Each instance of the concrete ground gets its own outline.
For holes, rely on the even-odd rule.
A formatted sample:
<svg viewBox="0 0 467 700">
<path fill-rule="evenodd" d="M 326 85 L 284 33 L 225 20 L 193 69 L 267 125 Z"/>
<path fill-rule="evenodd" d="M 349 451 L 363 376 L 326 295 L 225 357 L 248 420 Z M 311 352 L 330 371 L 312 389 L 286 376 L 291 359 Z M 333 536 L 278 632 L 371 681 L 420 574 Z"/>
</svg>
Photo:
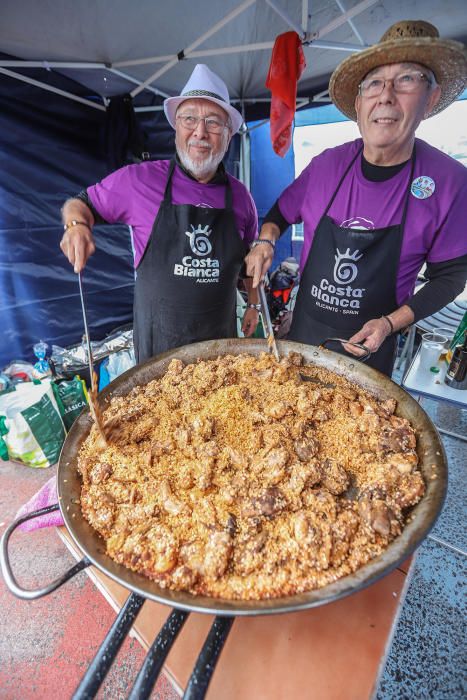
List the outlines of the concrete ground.
<svg viewBox="0 0 467 700">
<path fill-rule="evenodd" d="M 28 601 L 17 599 L 6 589 L 2 576 L 0 578 L 0 700 L 69 700 L 117 615 L 83 571 L 56 591 L 40 600 Z M 52 527 L 29 533 L 15 533 L 10 540 L 11 557 L 14 574 L 22 586 L 34 588 L 45 585 L 69 568 L 75 561 Z M 0 462 L 0 535 L 12 521 L 19 507 L 30 498 L 55 471 L 56 467 L 35 470 L 13 462 Z M 98 695 L 101 700 L 124 700 L 144 659 L 144 650 L 135 639 L 127 637 Z M 161 676 L 152 695 L 153 700 L 174 700 L 179 697 L 165 677 Z"/>
</svg>

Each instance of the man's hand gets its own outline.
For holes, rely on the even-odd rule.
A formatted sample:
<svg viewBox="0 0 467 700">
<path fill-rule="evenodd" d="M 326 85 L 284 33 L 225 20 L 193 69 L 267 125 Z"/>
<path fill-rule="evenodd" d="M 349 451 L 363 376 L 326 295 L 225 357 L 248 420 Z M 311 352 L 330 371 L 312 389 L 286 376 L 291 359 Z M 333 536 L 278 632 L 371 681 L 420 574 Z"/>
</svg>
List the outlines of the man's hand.
<svg viewBox="0 0 467 700">
<path fill-rule="evenodd" d="M 256 245 L 248 254 L 245 259 L 247 276 L 252 278 L 252 287 L 257 288 L 259 284 L 264 278 L 265 275 L 272 263 L 274 255 L 274 246 L 276 241 L 280 235 L 280 230 L 278 226 L 272 222 L 267 222 L 262 225 L 258 240 L 270 241 Z"/>
<path fill-rule="evenodd" d="M 60 243 L 60 248 L 74 268 L 74 272 L 79 273 L 84 267 L 88 259 L 95 252 L 95 246 L 92 232 L 92 228 L 94 224 L 94 217 L 92 212 L 85 202 L 78 198 L 72 198 L 66 201 L 62 209 L 62 221 L 66 225 L 74 221 L 81 222 L 71 226 L 66 230 Z"/>
<path fill-rule="evenodd" d="M 248 276 L 253 278 L 252 284 L 253 288 L 257 287 L 259 283 L 263 280 L 265 275 L 272 263 L 274 255 L 274 248 L 267 243 L 258 245 L 249 252 L 245 259 L 246 267 L 246 273 Z"/>
<path fill-rule="evenodd" d="M 384 318 L 379 318 L 377 319 L 373 319 L 365 323 L 361 330 L 360 330 L 349 339 L 349 341 L 362 343 L 373 353 L 377 351 L 387 336 L 392 332 L 388 321 Z M 350 353 L 357 356 L 361 356 L 365 354 L 365 351 L 350 345 L 344 345 L 345 350 Z"/>
<path fill-rule="evenodd" d="M 258 323 L 259 317 L 259 312 L 255 309 L 247 308 L 243 317 L 242 326 L 242 331 L 245 337 L 250 337 L 255 331 Z"/>
<path fill-rule="evenodd" d="M 88 259 L 95 251 L 95 243 L 90 230 L 86 225 L 78 224 L 69 228 L 64 234 L 60 243 L 60 248 L 74 268 L 74 273 L 79 273 L 85 266 Z"/>
</svg>

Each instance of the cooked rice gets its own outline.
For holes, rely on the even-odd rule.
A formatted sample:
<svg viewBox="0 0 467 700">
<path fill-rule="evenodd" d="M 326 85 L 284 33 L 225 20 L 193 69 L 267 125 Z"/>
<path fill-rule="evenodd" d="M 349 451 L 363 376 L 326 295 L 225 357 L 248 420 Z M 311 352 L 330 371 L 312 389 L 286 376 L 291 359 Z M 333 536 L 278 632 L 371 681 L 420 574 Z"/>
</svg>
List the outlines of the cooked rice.
<svg viewBox="0 0 467 700">
<path fill-rule="evenodd" d="M 322 587 L 354 571 L 383 552 L 390 542 L 402 532 L 409 508 L 421 499 L 425 486 L 418 465 L 415 433 L 408 421 L 395 415 L 395 401 L 379 401 L 356 385 L 325 369 L 300 365 L 303 358 L 293 352 L 278 363 L 270 354 L 225 356 L 184 366 L 180 360 L 172 360 L 165 375 L 133 390 L 125 397 L 114 397 L 103 415 L 113 440 L 105 447 L 94 427 L 81 448 L 78 462 L 83 481 L 81 499 L 83 515 L 105 540 L 107 553 L 117 562 L 158 582 L 159 586 L 229 599 L 262 599 L 294 594 Z M 313 381 L 302 381 L 306 374 Z"/>
</svg>

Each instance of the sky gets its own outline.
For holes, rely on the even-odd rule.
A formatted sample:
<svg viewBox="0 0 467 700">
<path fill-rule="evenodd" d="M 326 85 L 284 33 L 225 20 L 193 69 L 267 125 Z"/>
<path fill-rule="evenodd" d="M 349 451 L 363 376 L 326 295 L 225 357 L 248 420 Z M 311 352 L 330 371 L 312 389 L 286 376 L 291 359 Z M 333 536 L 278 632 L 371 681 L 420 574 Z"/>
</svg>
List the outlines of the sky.
<svg viewBox="0 0 467 700">
<path fill-rule="evenodd" d="M 451 105 L 441 113 L 422 122 L 415 135 L 455 158 L 467 166 L 467 100 L 460 100 Z M 359 136 L 358 128 L 354 122 L 346 121 L 335 123 L 296 127 L 293 140 L 295 159 L 295 175 L 298 176 L 313 157 L 328 148 L 353 140 Z"/>
</svg>

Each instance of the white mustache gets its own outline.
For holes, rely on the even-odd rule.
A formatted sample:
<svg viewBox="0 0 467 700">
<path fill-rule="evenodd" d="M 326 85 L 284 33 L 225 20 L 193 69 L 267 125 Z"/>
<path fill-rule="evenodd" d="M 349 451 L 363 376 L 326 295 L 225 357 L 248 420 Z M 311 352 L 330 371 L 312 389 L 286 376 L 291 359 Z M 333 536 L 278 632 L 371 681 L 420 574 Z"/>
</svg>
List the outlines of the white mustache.
<svg viewBox="0 0 467 700">
<path fill-rule="evenodd" d="M 199 147 L 207 148 L 212 151 L 212 146 L 209 142 L 202 140 L 190 139 L 188 142 L 188 146 L 192 146 Z"/>
</svg>

